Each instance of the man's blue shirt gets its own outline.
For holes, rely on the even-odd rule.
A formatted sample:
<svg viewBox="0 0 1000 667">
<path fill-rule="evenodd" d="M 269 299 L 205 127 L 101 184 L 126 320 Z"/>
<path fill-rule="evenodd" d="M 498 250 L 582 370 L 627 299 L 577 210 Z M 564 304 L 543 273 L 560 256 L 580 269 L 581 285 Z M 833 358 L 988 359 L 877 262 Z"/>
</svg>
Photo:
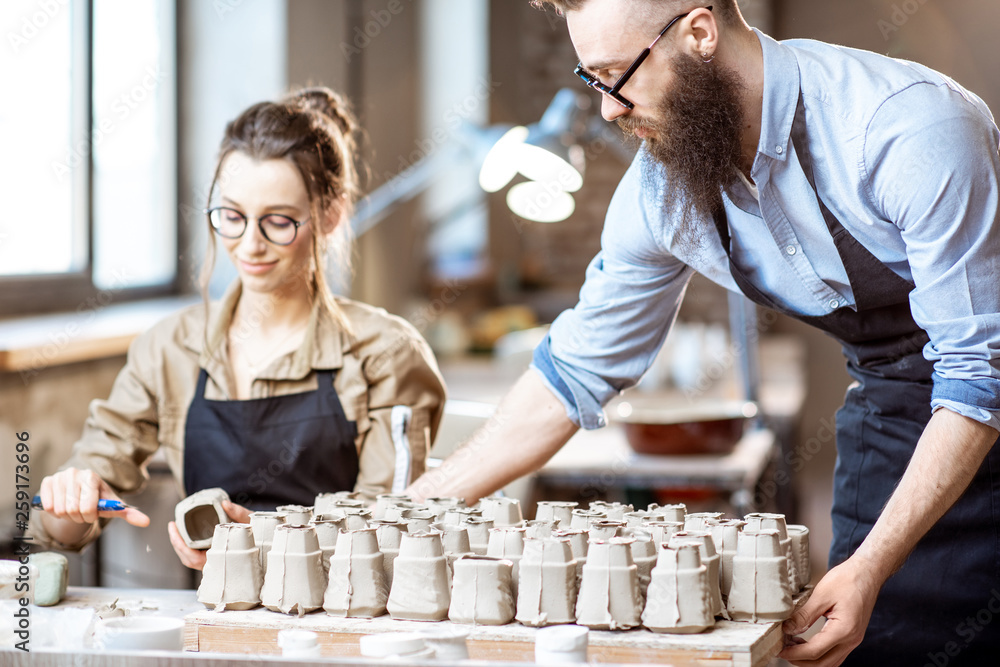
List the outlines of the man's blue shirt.
<svg viewBox="0 0 1000 667">
<path fill-rule="evenodd" d="M 816 186 L 828 207 L 849 233 L 888 267 L 917 286 L 909 299 L 914 319 L 931 337 L 923 355 L 935 363 L 932 409 L 945 407 L 1000 430 L 1000 235 L 995 225 L 1000 219 L 1000 133 L 988 108 L 980 99 L 941 74 L 917 64 L 810 40 L 775 41 L 759 32 L 764 62 L 763 126 L 752 174 L 759 200 L 740 182 L 727 190 L 724 199 L 731 230 L 733 260 L 755 285 L 789 310 L 805 315 L 824 315 L 855 301 L 847 275 L 791 140 L 792 126 L 805 127 L 804 145 L 813 159 Z M 565 405 L 569 418 L 586 429 L 604 426 L 603 404 L 636 383 L 651 364 L 672 325 L 691 275 L 696 271 L 729 290 L 738 291 L 712 220 L 697 221 L 700 244 L 677 229 L 675 212 L 664 208 L 662 172 L 641 151 L 618 187 L 608 210 L 600 252 L 589 265 L 578 305 L 558 316 L 547 339 L 536 350 L 533 366 Z"/>
</svg>

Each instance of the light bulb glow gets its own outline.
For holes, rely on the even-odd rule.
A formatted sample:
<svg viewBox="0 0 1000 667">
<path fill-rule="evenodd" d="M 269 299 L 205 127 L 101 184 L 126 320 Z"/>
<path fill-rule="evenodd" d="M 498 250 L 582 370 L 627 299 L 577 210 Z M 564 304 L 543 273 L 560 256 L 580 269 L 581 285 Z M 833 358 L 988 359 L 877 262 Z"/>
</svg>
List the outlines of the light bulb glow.
<svg viewBox="0 0 1000 667">
<path fill-rule="evenodd" d="M 532 221 L 544 223 L 560 222 L 568 218 L 575 210 L 575 201 L 573 196 L 551 183 L 527 182 L 518 184 L 511 188 L 507 195 L 507 204 L 510 210 L 520 217 Z"/>
<path fill-rule="evenodd" d="M 575 192 L 581 189 L 583 185 L 583 175 L 568 162 L 557 155 L 543 148 L 528 144 L 517 146 L 517 170 L 526 177 L 534 181 L 553 184 L 565 192 Z"/>
<path fill-rule="evenodd" d="M 519 155 L 518 150 L 530 133 L 525 126 L 516 126 L 505 133 L 490 150 L 485 159 L 481 168 L 479 176 L 480 185 L 483 190 L 490 193 L 499 191 L 509 183 L 517 174 L 519 163 Z"/>
</svg>

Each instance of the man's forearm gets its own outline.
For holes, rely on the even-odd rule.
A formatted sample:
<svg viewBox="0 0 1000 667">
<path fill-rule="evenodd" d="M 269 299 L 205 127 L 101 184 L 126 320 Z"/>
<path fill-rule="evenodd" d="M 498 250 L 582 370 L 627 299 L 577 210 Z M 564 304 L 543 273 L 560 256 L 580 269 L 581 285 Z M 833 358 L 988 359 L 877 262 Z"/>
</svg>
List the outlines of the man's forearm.
<svg viewBox="0 0 1000 667">
<path fill-rule="evenodd" d="M 579 428 L 568 419 L 563 405 L 544 384 L 535 371 L 529 370 L 518 381 L 501 402 L 493 416 L 459 449 L 444 461 L 438 469 L 430 470 L 413 483 L 406 491 L 419 501 L 432 496 L 461 496 L 471 503 L 501 488 L 514 480 L 539 468 L 555 454 Z"/>
<path fill-rule="evenodd" d="M 960 497 L 970 483 L 998 436 L 998 432 L 989 426 L 942 408 L 935 412 L 922 434 L 905 473 L 869 535 L 852 557 L 866 563 L 878 587 L 900 568 L 917 543 Z"/>
</svg>

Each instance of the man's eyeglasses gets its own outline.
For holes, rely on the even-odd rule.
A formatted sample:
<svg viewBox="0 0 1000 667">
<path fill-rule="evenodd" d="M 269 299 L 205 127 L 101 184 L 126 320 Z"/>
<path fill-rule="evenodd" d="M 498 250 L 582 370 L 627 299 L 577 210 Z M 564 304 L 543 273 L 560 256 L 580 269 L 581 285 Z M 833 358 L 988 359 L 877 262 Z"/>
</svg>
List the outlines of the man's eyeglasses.
<svg viewBox="0 0 1000 667">
<path fill-rule="evenodd" d="M 286 216 L 278 214 L 267 214 L 256 218 L 257 225 L 265 239 L 276 245 L 287 246 L 294 242 L 299 227 L 306 223 L 308 219 L 304 221 L 298 221 Z M 235 239 L 242 237 L 246 230 L 249 218 L 244 214 L 236 209 L 225 207 L 216 207 L 204 211 L 208 216 L 210 224 L 214 231 L 224 238 Z"/>
<path fill-rule="evenodd" d="M 649 55 L 651 50 L 669 29 L 678 21 L 688 16 L 692 12 L 688 12 L 675 17 L 664 27 L 653 41 L 633 62 L 628 68 L 617 80 L 612 87 L 603 83 L 591 73 L 585 70 L 583 64 L 579 63 L 574 71 L 588 86 L 611 98 L 626 109 L 630 110 L 634 109 L 634 104 L 624 97 L 619 92 Z M 712 5 L 704 8 L 711 11 Z"/>
</svg>

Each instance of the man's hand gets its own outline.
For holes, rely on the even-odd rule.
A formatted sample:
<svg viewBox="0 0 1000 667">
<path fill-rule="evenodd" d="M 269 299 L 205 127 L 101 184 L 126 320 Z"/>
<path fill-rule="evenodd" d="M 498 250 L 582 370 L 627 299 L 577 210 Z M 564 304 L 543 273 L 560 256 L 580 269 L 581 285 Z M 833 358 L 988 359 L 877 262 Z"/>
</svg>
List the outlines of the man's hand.
<svg viewBox="0 0 1000 667">
<path fill-rule="evenodd" d="M 202 570 L 207 559 L 206 551 L 193 549 L 187 546 L 180 534 L 175 522 L 171 521 L 168 525 L 168 535 L 172 546 L 183 564 L 191 569 Z M 233 522 L 242 523 L 249 523 L 249 510 L 226 499 L 222 504 L 225 512 Z"/>
<path fill-rule="evenodd" d="M 819 582 L 806 604 L 784 623 L 783 629 L 790 637 L 790 644 L 778 656 L 799 667 L 835 667 L 843 662 L 850 652 L 862 642 L 881 584 L 864 563 L 860 563 L 858 558 L 851 558 L 828 572 Z M 822 630 L 806 642 L 793 636 L 802 633 L 809 629 L 822 616 L 828 620 Z"/>
</svg>

